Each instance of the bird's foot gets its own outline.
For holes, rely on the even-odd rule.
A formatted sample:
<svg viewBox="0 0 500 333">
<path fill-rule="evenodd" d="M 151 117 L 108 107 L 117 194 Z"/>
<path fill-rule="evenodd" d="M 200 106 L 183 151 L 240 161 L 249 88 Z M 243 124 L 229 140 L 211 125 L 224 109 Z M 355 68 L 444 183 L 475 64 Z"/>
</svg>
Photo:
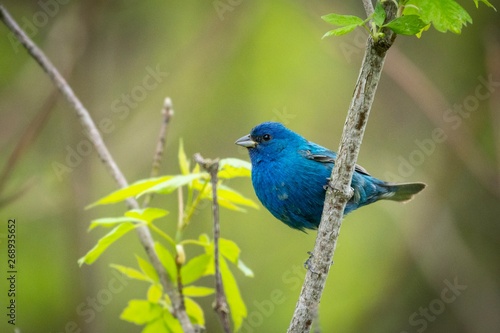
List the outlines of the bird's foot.
<svg viewBox="0 0 500 333">
<path fill-rule="evenodd" d="M 311 262 L 314 255 L 313 254 L 311 251 L 308 251 L 309 257 L 304 263 L 304 267 L 305 269 L 310 271 L 315 274 L 319 274 L 319 273 L 315 271 L 313 265 L 312 267 L 312 262 Z"/>
<path fill-rule="evenodd" d="M 327 178 L 328 183 L 322 187 L 325 191 L 329 188 L 334 191 L 334 193 L 339 194 L 346 197 L 348 201 L 354 194 L 354 188 L 352 187 L 345 187 L 341 185 L 339 187 L 336 183 L 335 185 L 330 182 L 332 178 Z"/>
</svg>

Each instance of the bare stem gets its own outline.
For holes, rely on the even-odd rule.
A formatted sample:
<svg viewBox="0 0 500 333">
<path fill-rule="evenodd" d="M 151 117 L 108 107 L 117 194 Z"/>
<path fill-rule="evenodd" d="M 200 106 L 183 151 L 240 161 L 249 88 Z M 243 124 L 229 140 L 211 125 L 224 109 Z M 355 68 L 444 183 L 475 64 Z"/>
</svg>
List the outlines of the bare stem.
<svg viewBox="0 0 500 333">
<path fill-rule="evenodd" d="M 62 76 L 52 63 L 25 33 L 19 26 L 4 7 L 0 4 L 0 18 L 11 31 L 28 52 L 47 74 L 75 111 L 84 129 L 88 131 L 91 140 L 101 160 L 112 177 L 113 177 L 120 187 L 126 187 L 128 184 L 123 174 L 112 157 L 103 140 L 94 122 L 87 109 L 86 109 Z M 158 273 L 161 282 L 165 290 L 169 296 L 174 306 L 174 314 L 180 322 L 183 328 L 184 332 L 194 332 L 194 329 L 181 302 L 179 294 L 169 279 L 165 269 L 161 263 L 154 249 L 154 242 L 149 229 L 145 226 L 141 226 L 136 228 L 140 241 L 146 252 L 152 264 Z M 133 198 L 128 198 L 127 203 L 130 208 L 139 208 L 138 202 Z"/>
<path fill-rule="evenodd" d="M 172 107 L 172 103 L 171 98 L 167 97 L 164 102 L 162 110 L 162 116 L 163 116 L 159 135 L 155 153 L 153 159 L 152 168 L 150 176 L 155 177 L 159 174 L 161 163 L 162 158 L 164 151 L 166 140 L 166 136 L 169 122 L 174 113 Z M 153 196 L 153 193 L 149 193 L 145 196 L 142 207 L 147 207 L 149 204 Z"/>
<path fill-rule="evenodd" d="M 219 167 L 219 160 L 204 159 L 201 155 L 197 153 L 194 156 L 195 161 L 204 169 L 209 172 L 212 188 L 212 207 L 214 224 L 213 225 L 215 273 L 216 295 L 214 309 L 219 316 L 219 318 L 226 333 L 232 333 L 231 329 L 229 316 L 230 312 L 229 306 L 227 302 L 223 287 L 223 283 L 220 270 L 220 262 L 219 246 L 220 232 L 219 209 L 217 194 L 218 173 Z"/>
<path fill-rule="evenodd" d="M 386 53 L 392 44 L 396 35 L 388 31 L 383 31 L 385 35 L 375 42 L 371 37 L 368 38 L 364 58 L 344 127 L 338 154 L 326 195 L 322 217 L 318 232 L 314 249 L 308 261 L 308 268 L 305 279 L 288 332 L 298 333 L 309 332 L 317 315 L 319 304 L 333 258 L 334 253 L 341 227 L 344 209 L 348 201 L 352 197 L 351 181 L 354 171 L 368 117 L 382 70 Z M 394 19 L 397 9 L 392 1 L 383 2 L 387 15 L 387 20 Z"/>
</svg>

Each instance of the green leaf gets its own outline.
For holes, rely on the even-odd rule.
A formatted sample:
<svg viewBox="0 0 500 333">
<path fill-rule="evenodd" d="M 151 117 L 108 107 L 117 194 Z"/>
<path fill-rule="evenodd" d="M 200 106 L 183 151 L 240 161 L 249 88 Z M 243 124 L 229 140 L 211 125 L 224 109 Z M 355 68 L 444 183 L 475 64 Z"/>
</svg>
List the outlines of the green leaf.
<svg viewBox="0 0 500 333">
<path fill-rule="evenodd" d="M 223 185 L 218 185 L 217 192 L 220 205 L 222 206 L 227 203 L 230 203 L 234 205 L 238 205 L 250 207 L 257 209 L 261 208 L 252 200 L 245 197 L 238 192 L 228 187 Z"/>
<path fill-rule="evenodd" d="M 127 217 L 133 218 L 139 220 L 145 221 L 149 225 L 153 220 L 166 216 L 169 212 L 163 209 L 157 208 L 147 207 L 149 208 L 141 209 L 133 209 L 128 211 L 123 214 Z"/>
<path fill-rule="evenodd" d="M 98 205 L 110 204 L 120 202 L 125 200 L 130 197 L 134 197 L 140 193 L 153 186 L 157 184 L 166 181 L 174 176 L 164 176 L 162 177 L 158 177 L 141 180 L 136 182 L 132 184 L 127 187 L 117 190 L 95 202 L 85 208 L 88 209 Z"/>
<path fill-rule="evenodd" d="M 198 286 L 187 286 L 183 288 L 183 293 L 185 296 L 194 297 L 203 297 L 214 294 L 216 289 Z"/>
<path fill-rule="evenodd" d="M 113 243 L 124 235 L 131 230 L 135 228 L 134 224 L 130 223 L 122 223 L 114 228 L 107 234 L 98 240 L 98 243 L 83 257 L 78 260 L 78 263 L 81 267 L 84 263 L 89 265 L 99 258 L 100 255 Z"/>
<path fill-rule="evenodd" d="M 170 333 L 172 332 L 168 327 L 163 318 L 159 318 L 147 324 L 144 328 L 141 333 Z"/>
<path fill-rule="evenodd" d="M 185 286 L 197 280 L 206 274 L 210 266 L 213 262 L 213 255 L 209 254 L 203 254 L 193 258 L 186 263 L 181 269 L 182 281 Z"/>
<path fill-rule="evenodd" d="M 168 194 L 180 187 L 190 183 L 194 180 L 204 178 L 208 179 L 208 174 L 203 172 L 204 173 L 193 173 L 186 175 L 176 175 L 165 181 L 157 184 L 138 194 L 138 198 L 139 197 L 147 193 L 156 192 L 154 193 Z"/>
<path fill-rule="evenodd" d="M 165 268 L 169 276 L 171 281 L 177 281 L 177 268 L 174 257 L 172 255 L 161 243 L 157 242 L 154 244 L 155 250 L 158 256 L 160 261 Z"/>
<path fill-rule="evenodd" d="M 344 26 L 351 25 L 355 25 L 359 26 L 363 24 L 364 24 L 364 20 L 359 17 L 351 15 L 343 15 L 332 13 L 331 14 L 325 15 L 321 17 L 323 20 L 333 25 Z"/>
<path fill-rule="evenodd" d="M 152 321 L 162 316 L 163 310 L 159 305 L 151 303 L 146 300 L 141 300 L 133 299 L 128 302 L 128 306 L 124 309 L 120 316 L 121 319 L 139 325 L 143 325 Z"/>
<path fill-rule="evenodd" d="M 383 26 L 389 28 L 393 31 L 398 34 L 405 35 L 415 35 L 421 31 L 427 24 L 421 20 L 419 16 L 415 15 L 406 15 L 397 18 Z"/>
<path fill-rule="evenodd" d="M 142 223 L 143 221 L 134 218 L 128 217 L 112 217 L 108 218 L 103 218 L 92 220 L 89 229 L 89 231 L 99 226 L 104 227 L 112 227 L 117 225 L 118 224 L 127 222 L 131 222 Z"/>
<path fill-rule="evenodd" d="M 162 298 L 163 294 L 163 290 L 161 284 L 157 283 L 154 284 L 153 284 L 148 288 L 147 297 L 148 301 L 152 303 L 159 303 Z"/>
<path fill-rule="evenodd" d="M 340 36 L 348 33 L 352 31 L 358 27 L 358 25 L 350 25 L 344 27 L 331 30 L 325 33 L 322 37 L 322 39 L 331 36 Z"/>
<path fill-rule="evenodd" d="M 185 303 L 186 311 L 191 321 L 203 327 L 205 326 L 205 321 L 203 309 L 198 305 L 195 301 L 188 297 L 185 298 Z"/>
<path fill-rule="evenodd" d="M 229 179 L 239 177 L 251 177 L 251 163 L 240 159 L 234 158 L 224 158 L 219 161 L 219 166 L 218 179 Z"/>
<path fill-rule="evenodd" d="M 187 175 L 191 172 L 189 171 L 190 167 L 190 162 L 185 153 L 182 139 L 180 139 L 179 144 L 179 149 L 178 156 L 179 164 L 181 172 L 183 175 Z"/>
<path fill-rule="evenodd" d="M 150 278 L 141 272 L 133 268 L 115 264 L 111 264 L 110 266 L 130 278 L 133 279 L 144 281 L 150 281 Z"/>
<path fill-rule="evenodd" d="M 141 270 L 150 280 L 151 281 L 155 282 L 159 282 L 159 278 L 157 273 L 152 264 L 147 261 L 136 255 L 136 259 Z"/>
<path fill-rule="evenodd" d="M 384 22 L 386 17 L 386 13 L 382 5 L 381 1 L 377 1 L 373 15 L 373 22 L 379 27 L 381 27 L 382 26 Z"/>
<path fill-rule="evenodd" d="M 497 11 L 495 7 L 487 0 L 473 0 L 476 6 L 477 9 L 479 6 L 479 2 L 481 2 L 485 4 L 487 6 L 495 10 L 496 11 Z"/>
<path fill-rule="evenodd" d="M 253 277 L 254 275 L 253 271 L 243 263 L 239 257 L 240 255 L 240 250 L 236 243 L 232 241 L 227 239 L 221 238 L 219 241 L 219 249 L 221 254 L 227 259 L 236 265 L 237 265 L 238 269 L 243 272 L 245 276 L 249 277 Z"/>
<path fill-rule="evenodd" d="M 472 23 L 472 19 L 465 9 L 459 5 L 455 0 L 409 0 L 406 5 L 405 9 L 403 13 L 406 17 L 409 14 L 419 15 L 421 20 L 427 24 L 432 23 L 435 29 L 441 32 L 445 32 L 450 31 L 460 35 L 462 27 L 468 23 Z M 413 8 L 413 6 L 417 7 L 418 9 Z"/>
<path fill-rule="evenodd" d="M 331 30 L 324 34 L 322 38 L 330 36 L 338 36 L 346 34 L 352 31 L 358 27 L 363 25 L 366 22 L 360 18 L 356 16 L 348 15 L 341 15 L 333 13 L 320 17 L 325 21 L 331 24 L 341 26 L 341 28 Z"/>
<path fill-rule="evenodd" d="M 233 241 L 228 239 L 223 238 L 219 238 L 219 249 L 221 254 L 229 260 L 235 264 L 237 264 L 237 262 L 239 258 L 240 253 L 240 249 L 237 244 Z"/>
<path fill-rule="evenodd" d="M 240 269 L 246 277 L 254 277 L 254 274 L 252 270 L 241 261 L 241 259 L 239 259 L 237 265 L 238 269 Z"/>
<path fill-rule="evenodd" d="M 169 330 L 168 332 L 173 333 L 183 333 L 183 331 L 182 327 L 179 322 L 170 312 L 170 311 L 165 310 L 163 313 L 163 321 Z M 157 333 L 157 331 L 152 331 L 148 333 Z"/>
<path fill-rule="evenodd" d="M 234 324 L 234 330 L 237 331 L 241 327 L 243 320 L 247 315 L 247 309 L 245 304 L 242 298 L 238 287 L 236 281 L 225 260 L 221 256 L 220 265 L 220 269 L 223 282 L 224 289 L 230 309 L 230 313 Z"/>
</svg>

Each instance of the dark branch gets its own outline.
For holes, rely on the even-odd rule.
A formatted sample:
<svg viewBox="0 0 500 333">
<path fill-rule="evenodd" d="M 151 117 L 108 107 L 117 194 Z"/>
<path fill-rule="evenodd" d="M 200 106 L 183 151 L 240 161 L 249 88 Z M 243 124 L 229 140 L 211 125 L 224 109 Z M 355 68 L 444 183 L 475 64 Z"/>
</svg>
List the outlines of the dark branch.
<svg viewBox="0 0 500 333">
<path fill-rule="evenodd" d="M 212 186 L 212 205 L 214 225 L 213 226 L 215 271 L 216 297 L 214 307 L 214 309 L 219 316 L 221 322 L 225 332 L 227 333 L 231 333 L 230 319 L 229 318 L 230 310 L 228 305 L 223 287 L 223 283 L 220 270 L 220 262 L 219 245 L 220 233 L 219 210 L 217 195 L 218 172 L 219 168 L 219 160 L 217 159 L 213 160 L 205 159 L 198 153 L 194 155 L 194 160 L 204 169 L 209 173 Z"/>
</svg>

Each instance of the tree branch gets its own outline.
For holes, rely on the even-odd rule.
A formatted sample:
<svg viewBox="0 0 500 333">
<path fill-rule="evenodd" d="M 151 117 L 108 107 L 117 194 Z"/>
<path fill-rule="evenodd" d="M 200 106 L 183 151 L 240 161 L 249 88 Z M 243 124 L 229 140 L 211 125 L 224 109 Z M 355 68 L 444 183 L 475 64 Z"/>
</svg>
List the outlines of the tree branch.
<svg viewBox="0 0 500 333">
<path fill-rule="evenodd" d="M 374 13 L 374 8 L 372 2 L 372 0 L 362 0 L 363 5 L 367 16 L 369 16 Z"/>
<path fill-rule="evenodd" d="M 331 265 L 342 222 L 344 208 L 352 195 L 351 182 L 369 114 L 381 73 L 387 51 L 393 43 L 396 35 L 387 29 L 383 30 L 384 37 L 375 42 L 369 37 L 366 46 L 365 53 L 360 73 L 354 91 L 343 132 L 338 154 L 326 195 L 322 217 L 318 232 L 314 249 L 308 261 L 308 268 L 303 286 L 288 331 L 290 333 L 309 332 L 314 319 L 317 315 L 320 300 Z M 387 1 L 382 3 L 387 14 L 386 22 L 393 19 L 397 11 L 396 5 L 391 1 Z"/>
<path fill-rule="evenodd" d="M 223 283 L 220 270 L 220 262 L 219 246 L 220 232 L 219 211 L 219 207 L 217 197 L 217 186 L 218 180 L 219 160 L 217 159 L 213 160 L 205 159 L 198 153 L 194 155 L 195 161 L 210 174 L 212 189 L 212 206 L 214 223 L 213 227 L 214 239 L 214 250 L 215 272 L 216 296 L 214 307 L 214 309 L 219 316 L 219 318 L 226 333 L 231 333 L 230 319 L 229 318 L 230 310 L 228 305 L 223 287 Z"/>
<path fill-rule="evenodd" d="M 127 181 L 109 152 L 94 122 L 89 113 L 62 76 L 55 67 L 45 55 L 24 32 L 10 15 L 4 7 L 0 4 L 0 18 L 8 28 L 12 31 L 15 36 L 47 74 L 75 111 L 84 129 L 88 131 L 91 140 L 101 160 L 104 164 L 108 171 L 121 188 L 128 186 Z M 183 328 L 184 332 L 195 332 L 180 299 L 180 296 L 170 280 L 154 249 L 154 242 L 149 229 L 143 225 L 136 229 L 141 243 L 145 250 L 152 264 L 155 268 L 159 276 L 164 289 L 169 296 L 174 306 L 174 314 L 178 319 Z M 133 197 L 126 200 L 129 207 L 135 209 L 140 208 L 138 203 Z"/>
</svg>

